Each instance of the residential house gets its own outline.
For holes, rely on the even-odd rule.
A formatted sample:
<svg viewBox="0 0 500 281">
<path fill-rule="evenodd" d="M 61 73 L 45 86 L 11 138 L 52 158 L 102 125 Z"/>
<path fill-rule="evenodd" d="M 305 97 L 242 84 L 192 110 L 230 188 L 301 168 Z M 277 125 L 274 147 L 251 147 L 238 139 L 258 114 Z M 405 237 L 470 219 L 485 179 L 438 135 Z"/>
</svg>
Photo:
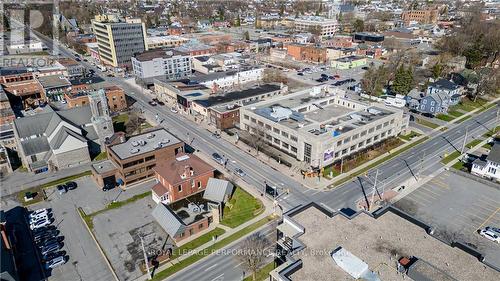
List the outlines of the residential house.
<svg viewBox="0 0 500 281">
<path fill-rule="evenodd" d="M 486 158 L 482 157 L 477 159 L 473 161 L 472 166 L 471 173 L 480 176 L 493 179 L 500 182 L 500 143 L 495 143 L 491 149 L 490 153 L 488 154 Z"/>
<path fill-rule="evenodd" d="M 195 155 L 193 154 L 180 154 L 175 157 L 164 159 L 154 168 L 155 176 L 157 183 L 152 190 L 152 198 L 157 203 L 169 204 L 180 200 L 200 192 L 204 191 L 207 186 L 209 178 L 214 177 L 215 168 L 205 162 Z"/>
<path fill-rule="evenodd" d="M 450 99 L 450 101 L 451 105 L 456 104 L 460 101 L 461 91 L 461 87 L 457 85 L 451 81 L 444 79 L 440 79 L 437 81 L 429 84 L 429 85 L 427 89 L 427 94 L 442 93 L 446 94 Z"/>
</svg>

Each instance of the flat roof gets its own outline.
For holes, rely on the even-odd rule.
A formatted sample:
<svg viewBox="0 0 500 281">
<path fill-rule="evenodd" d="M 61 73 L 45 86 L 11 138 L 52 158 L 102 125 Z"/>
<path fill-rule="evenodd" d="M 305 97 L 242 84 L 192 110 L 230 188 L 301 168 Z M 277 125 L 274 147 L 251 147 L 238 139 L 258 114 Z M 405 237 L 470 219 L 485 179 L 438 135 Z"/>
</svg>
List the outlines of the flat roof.
<svg viewBox="0 0 500 281">
<path fill-rule="evenodd" d="M 125 159 L 164 148 L 165 147 L 181 143 L 182 141 L 164 129 L 162 127 L 161 129 L 149 131 L 147 132 L 130 137 L 126 142 L 114 145 L 109 148 L 121 159 Z"/>
<path fill-rule="evenodd" d="M 141 62 L 145 61 L 149 61 L 154 59 L 161 58 L 165 59 L 166 58 L 170 58 L 176 56 L 185 56 L 188 54 L 172 49 L 163 49 L 159 48 L 161 49 L 154 49 L 146 51 L 143 52 L 135 55 L 134 58 Z"/>
<path fill-rule="evenodd" d="M 49 76 L 45 76 L 39 77 L 37 79 L 44 88 L 55 88 L 60 87 L 71 86 L 71 84 L 69 80 L 64 77 L 60 75 L 53 75 Z"/>
<path fill-rule="evenodd" d="M 365 213 L 361 213 L 352 219 L 347 218 L 338 214 L 331 218 L 313 206 L 291 217 L 298 223 L 305 228 L 305 232 L 297 238 L 307 247 L 293 257 L 302 260 L 303 267 L 288 277 L 292 280 L 354 280 L 351 276 L 336 264 L 329 254 L 340 246 L 368 264 L 370 270 L 378 274 L 381 280 L 403 280 L 410 279 L 404 274 L 398 273 L 396 267 L 397 260 L 402 257 L 414 256 L 427 262 L 458 280 L 498 280 L 498 273 L 493 269 L 482 264 L 473 256 L 457 248 L 452 247 L 428 235 L 424 229 L 397 215 L 390 210 L 376 219 Z"/>
<path fill-rule="evenodd" d="M 110 160 L 105 160 L 97 163 L 93 163 L 92 166 L 95 171 L 99 174 L 103 174 L 116 170 L 117 168 L 114 163 Z"/>
<path fill-rule="evenodd" d="M 239 91 L 235 91 L 220 95 L 213 95 L 206 99 L 198 99 L 194 101 L 205 107 L 210 107 L 226 103 L 248 98 L 273 92 L 280 90 L 280 86 L 275 84 L 265 84 L 258 86 L 254 86 L 250 88 Z"/>
</svg>

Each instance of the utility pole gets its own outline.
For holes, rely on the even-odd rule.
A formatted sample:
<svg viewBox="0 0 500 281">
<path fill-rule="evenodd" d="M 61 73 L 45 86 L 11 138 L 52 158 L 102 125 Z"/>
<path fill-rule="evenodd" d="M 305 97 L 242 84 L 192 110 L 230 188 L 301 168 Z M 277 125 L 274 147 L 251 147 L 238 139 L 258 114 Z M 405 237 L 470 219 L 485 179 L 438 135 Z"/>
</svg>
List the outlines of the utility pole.
<svg viewBox="0 0 500 281">
<path fill-rule="evenodd" d="M 372 194 L 371 203 L 370 201 L 369 211 L 371 211 L 373 205 L 374 199 L 375 194 L 377 185 L 377 179 L 378 177 L 379 169 L 377 169 L 375 177 L 373 190 Z"/>
<path fill-rule="evenodd" d="M 464 152 L 467 139 L 468 133 L 468 128 L 467 126 L 465 133 L 465 135 L 464 140 L 462 145 L 461 154 L 465 153 Z"/>
<path fill-rule="evenodd" d="M 421 159 L 418 171 L 417 172 L 417 180 L 421 179 L 420 178 L 420 174 L 423 168 L 423 164 L 425 157 L 425 149 L 421 158 Z"/>
<path fill-rule="evenodd" d="M 343 172 L 343 158 L 341 158 L 340 174 L 344 173 Z"/>
<path fill-rule="evenodd" d="M 149 265 L 146 252 L 145 250 L 143 238 L 139 235 L 139 237 L 141 241 L 142 248 L 144 256 L 145 263 L 148 274 L 148 280 L 151 280 L 151 274 L 150 272 Z"/>
</svg>

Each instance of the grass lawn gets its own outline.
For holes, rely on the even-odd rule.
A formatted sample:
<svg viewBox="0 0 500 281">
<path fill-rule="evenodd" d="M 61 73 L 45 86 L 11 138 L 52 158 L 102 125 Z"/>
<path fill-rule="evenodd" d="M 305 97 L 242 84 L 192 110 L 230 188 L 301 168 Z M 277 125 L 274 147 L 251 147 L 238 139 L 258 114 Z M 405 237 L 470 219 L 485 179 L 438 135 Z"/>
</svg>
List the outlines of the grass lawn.
<svg viewBox="0 0 500 281">
<path fill-rule="evenodd" d="M 454 119 L 455 119 L 455 117 L 445 114 L 439 114 L 435 117 L 437 118 L 444 121 L 448 122 Z"/>
<path fill-rule="evenodd" d="M 487 102 L 486 100 L 479 98 L 475 102 L 466 97 L 465 97 L 456 105 L 455 105 L 449 108 L 452 110 L 460 110 L 469 112 L 481 106 L 484 106 Z"/>
<path fill-rule="evenodd" d="M 464 163 L 465 162 L 460 161 L 456 162 L 453 166 L 452 164 L 452 168 L 459 170 L 462 170 L 464 167 Z"/>
<path fill-rule="evenodd" d="M 404 140 L 409 141 L 415 137 L 417 137 L 421 135 L 421 134 L 418 133 L 414 131 L 411 131 L 409 134 L 405 135 L 400 135 L 399 137 Z"/>
<path fill-rule="evenodd" d="M 16 197 L 19 202 L 24 206 L 26 206 L 34 204 L 40 202 L 44 200 L 43 188 L 39 187 L 41 186 L 37 186 L 24 190 L 23 190 L 17 193 Z M 24 198 L 26 192 L 36 193 L 36 195 L 33 199 L 29 201 L 25 201 Z"/>
<path fill-rule="evenodd" d="M 438 127 L 439 127 L 439 125 L 431 122 L 424 119 L 417 119 L 416 122 L 418 124 L 434 129 Z"/>
<path fill-rule="evenodd" d="M 496 134 L 496 133 L 500 131 L 500 126 L 495 127 L 493 130 L 491 130 L 486 133 L 482 135 L 485 137 L 491 137 Z"/>
<path fill-rule="evenodd" d="M 476 146 L 481 142 L 483 141 L 479 139 L 475 139 L 477 140 L 474 140 L 470 142 L 467 145 L 466 143 L 466 147 L 470 149 Z"/>
<path fill-rule="evenodd" d="M 177 257 L 182 255 L 187 254 L 192 250 L 193 250 L 207 243 L 208 242 L 212 241 L 212 237 L 217 236 L 219 236 L 225 233 L 225 230 L 220 228 L 215 228 L 209 232 L 183 245 L 179 247 L 173 251 L 172 256 L 170 260 L 177 258 Z"/>
<path fill-rule="evenodd" d="M 339 175 L 340 175 L 340 172 L 332 165 L 328 166 L 323 168 L 323 177 L 328 178 L 330 179 Z M 329 175 L 332 174 L 331 176 Z"/>
<path fill-rule="evenodd" d="M 99 161 L 107 159 L 107 152 L 104 151 L 100 153 L 92 160 L 95 161 Z"/>
<path fill-rule="evenodd" d="M 462 154 L 459 151 L 455 151 L 453 152 L 442 159 L 441 161 L 443 164 L 447 164 L 459 157 Z"/>
<path fill-rule="evenodd" d="M 43 188 L 46 188 L 71 181 L 82 177 L 91 175 L 93 173 L 89 170 L 81 173 L 66 177 L 56 180 L 43 184 L 39 187 Z"/>
<path fill-rule="evenodd" d="M 222 224 L 232 228 L 236 227 L 241 224 L 253 218 L 258 215 L 264 211 L 263 205 L 261 201 L 255 198 L 250 194 L 239 187 L 237 187 L 233 195 L 228 204 L 224 207 L 223 216 L 221 223 Z"/>
<path fill-rule="evenodd" d="M 349 181 L 354 178 L 383 163 L 391 159 L 417 145 L 424 142 L 429 138 L 427 136 L 423 138 L 400 149 L 395 152 L 391 153 L 391 154 L 380 159 L 372 163 L 366 167 L 344 178 L 339 180 L 328 186 L 328 188 L 333 188 L 342 184 Z"/>
<path fill-rule="evenodd" d="M 275 267 L 274 261 L 266 265 L 257 272 L 255 280 L 259 281 L 265 280 L 269 279 L 269 274 Z M 252 281 L 253 279 L 251 274 L 250 276 L 249 276 L 242 280 L 244 281 Z"/>
<path fill-rule="evenodd" d="M 176 272 L 187 267 L 201 259 L 233 242 L 242 237 L 254 231 L 264 225 L 274 220 L 275 217 L 269 216 L 252 224 L 229 236 L 204 249 L 204 250 L 198 253 L 199 254 L 192 255 L 160 272 L 157 272 L 151 280 L 159 281 L 164 279 L 170 276 Z"/>
<path fill-rule="evenodd" d="M 449 109 L 448 114 L 453 116 L 455 117 L 459 117 L 463 115 L 463 113 L 456 110 L 450 110 Z"/>
</svg>

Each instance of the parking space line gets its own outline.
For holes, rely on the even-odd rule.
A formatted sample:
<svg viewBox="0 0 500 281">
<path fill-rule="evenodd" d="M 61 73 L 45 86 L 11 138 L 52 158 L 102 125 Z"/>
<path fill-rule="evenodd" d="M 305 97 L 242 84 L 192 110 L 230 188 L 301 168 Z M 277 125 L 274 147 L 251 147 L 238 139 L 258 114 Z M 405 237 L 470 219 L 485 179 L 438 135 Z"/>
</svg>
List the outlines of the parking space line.
<svg viewBox="0 0 500 281">
<path fill-rule="evenodd" d="M 482 228 L 482 226 L 486 224 L 499 210 L 500 212 L 500 207 L 498 208 L 485 220 L 483 222 L 478 228 L 478 229 Z"/>
<path fill-rule="evenodd" d="M 421 200 L 423 201 L 427 201 L 427 203 L 431 203 L 432 205 L 433 201 L 424 197 L 420 197 L 420 195 L 417 195 L 417 194 L 413 192 L 414 193 L 410 193 L 407 197 L 409 196 L 412 201 L 416 201 L 417 202 Z"/>
<path fill-rule="evenodd" d="M 432 193 L 438 197 L 443 196 L 443 194 L 441 193 L 441 194 L 437 192 L 444 192 L 443 193 L 445 192 L 443 191 L 437 191 L 440 189 L 430 189 L 433 187 L 422 186 L 422 188 L 428 192 Z"/>
<path fill-rule="evenodd" d="M 425 197 L 430 197 L 432 201 L 434 201 L 438 199 L 439 197 L 440 196 L 436 197 L 431 194 L 427 192 L 424 191 L 426 190 L 418 190 L 416 191 L 420 194 L 418 195 L 421 195 Z"/>
<path fill-rule="evenodd" d="M 490 201 L 497 206 L 495 207 L 497 208 L 499 207 L 498 202 L 499 201 L 494 201 L 496 200 L 490 198 L 483 195 L 481 196 L 483 200 L 488 201 Z"/>
<path fill-rule="evenodd" d="M 480 203 L 481 204 L 488 205 L 488 207 L 492 207 L 490 208 L 494 209 L 498 207 L 498 205 L 490 203 L 491 202 L 487 202 L 483 200 L 479 199 Z"/>
<path fill-rule="evenodd" d="M 435 179 L 431 180 L 432 181 L 430 182 L 434 184 L 445 189 L 450 189 L 450 187 L 445 183 L 441 181 L 439 181 Z"/>
<path fill-rule="evenodd" d="M 494 211 L 497 208 L 489 208 L 481 205 L 477 205 L 476 203 L 472 205 L 473 207 L 484 210 L 486 211 L 487 215 Z"/>
<path fill-rule="evenodd" d="M 424 203 L 418 200 L 413 198 L 409 198 L 408 200 L 412 202 L 423 206 L 423 207 L 427 207 L 428 205 L 429 204 L 424 204 Z"/>
</svg>

